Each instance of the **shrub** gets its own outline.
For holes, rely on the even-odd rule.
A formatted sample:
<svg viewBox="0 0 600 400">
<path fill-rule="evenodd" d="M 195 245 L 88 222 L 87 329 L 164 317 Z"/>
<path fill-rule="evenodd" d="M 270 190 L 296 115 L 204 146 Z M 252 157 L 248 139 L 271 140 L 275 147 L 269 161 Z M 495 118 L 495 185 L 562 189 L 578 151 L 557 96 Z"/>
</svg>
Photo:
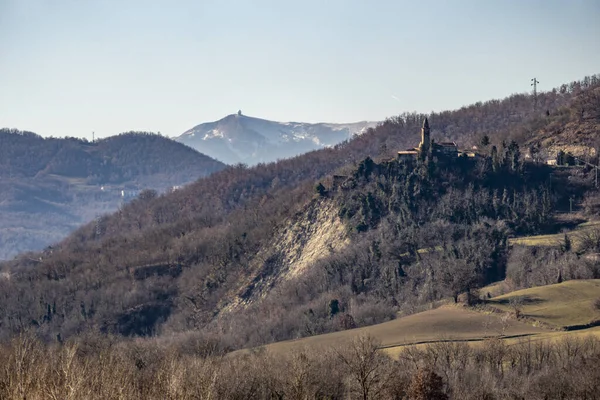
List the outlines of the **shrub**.
<svg viewBox="0 0 600 400">
<path fill-rule="evenodd" d="M 598 298 L 593 302 L 593 306 L 595 310 L 600 311 L 600 297 Z"/>
<path fill-rule="evenodd" d="M 449 398 L 444 392 L 442 378 L 429 368 L 425 368 L 417 371 L 412 378 L 408 391 L 408 398 L 412 400 L 445 400 Z"/>
</svg>

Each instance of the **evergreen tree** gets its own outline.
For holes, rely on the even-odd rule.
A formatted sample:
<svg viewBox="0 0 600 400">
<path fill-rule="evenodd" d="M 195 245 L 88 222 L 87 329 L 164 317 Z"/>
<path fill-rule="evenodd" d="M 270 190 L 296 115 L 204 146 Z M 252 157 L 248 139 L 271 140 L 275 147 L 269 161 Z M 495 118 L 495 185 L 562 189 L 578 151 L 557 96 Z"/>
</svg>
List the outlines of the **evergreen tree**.
<svg viewBox="0 0 600 400">
<path fill-rule="evenodd" d="M 491 148 L 492 168 L 493 172 L 496 173 L 499 171 L 500 167 L 500 161 L 497 147 L 495 145 Z"/>
<path fill-rule="evenodd" d="M 326 189 L 322 183 L 320 181 L 315 187 L 315 191 L 320 197 L 324 197 L 326 194 Z"/>
<path fill-rule="evenodd" d="M 565 163 L 565 154 L 563 150 L 559 150 L 557 153 L 556 162 L 557 165 L 564 165 Z"/>
<path fill-rule="evenodd" d="M 480 143 L 482 147 L 486 148 L 490 143 L 490 140 L 488 135 L 484 135 L 481 139 Z"/>
</svg>

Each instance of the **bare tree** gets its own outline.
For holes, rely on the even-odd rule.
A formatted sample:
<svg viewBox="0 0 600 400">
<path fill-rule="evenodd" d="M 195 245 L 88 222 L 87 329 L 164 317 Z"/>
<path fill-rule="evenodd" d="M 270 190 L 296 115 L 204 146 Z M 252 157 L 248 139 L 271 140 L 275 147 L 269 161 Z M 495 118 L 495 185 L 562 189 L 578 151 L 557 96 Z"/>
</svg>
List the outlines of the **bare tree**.
<svg viewBox="0 0 600 400">
<path fill-rule="evenodd" d="M 522 308 L 524 304 L 524 300 L 526 300 L 521 296 L 515 296 L 510 298 L 509 303 L 510 306 L 513 312 L 513 314 L 516 318 L 520 318 L 522 315 Z"/>
<path fill-rule="evenodd" d="M 352 341 L 348 348 L 337 352 L 339 359 L 345 367 L 350 378 L 351 388 L 360 395 L 363 400 L 376 399 L 384 389 L 386 385 L 386 369 L 389 363 L 389 359 L 378 351 L 379 344 L 372 336 L 360 336 Z"/>
</svg>

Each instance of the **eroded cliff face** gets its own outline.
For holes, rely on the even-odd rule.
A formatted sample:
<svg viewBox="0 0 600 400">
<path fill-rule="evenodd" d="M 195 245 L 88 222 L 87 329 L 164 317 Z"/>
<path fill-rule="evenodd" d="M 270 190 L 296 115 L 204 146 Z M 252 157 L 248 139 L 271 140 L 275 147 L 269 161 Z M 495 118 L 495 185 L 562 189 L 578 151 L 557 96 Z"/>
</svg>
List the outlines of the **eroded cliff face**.
<svg viewBox="0 0 600 400">
<path fill-rule="evenodd" d="M 268 245 L 264 246 L 254 259 L 250 268 L 251 272 L 240 281 L 237 290 L 229 296 L 230 302 L 224 306 L 223 311 L 231 311 L 252 303 L 261 298 L 265 298 L 278 284 L 298 278 L 308 271 L 319 260 L 335 252 L 340 251 L 350 244 L 350 240 L 347 234 L 347 228 L 338 215 L 338 211 L 333 201 L 326 199 L 314 199 L 299 213 L 284 223 Z"/>
<path fill-rule="evenodd" d="M 347 230 L 338 215 L 338 211 L 332 202 L 325 200 L 313 202 L 307 209 L 305 214 L 301 215 L 297 220 L 289 224 L 277 239 L 275 247 L 283 257 L 283 266 L 287 268 L 281 274 L 281 279 L 292 279 L 299 276 L 318 260 L 332 252 L 341 250 L 350 243 L 347 234 Z"/>
</svg>

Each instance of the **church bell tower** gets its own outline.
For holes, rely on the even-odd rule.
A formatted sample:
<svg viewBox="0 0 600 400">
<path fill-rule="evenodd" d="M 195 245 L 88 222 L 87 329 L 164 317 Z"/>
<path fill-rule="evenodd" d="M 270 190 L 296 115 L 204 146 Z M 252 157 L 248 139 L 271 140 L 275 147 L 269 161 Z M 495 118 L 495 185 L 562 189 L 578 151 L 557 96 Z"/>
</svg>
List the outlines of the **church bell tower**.
<svg viewBox="0 0 600 400">
<path fill-rule="evenodd" d="M 422 128 L 421 135 L 422 136 L 420 145 L 419 146 L 420 151 L 425 153 L 429 152 L 431 144 L 429 123 L 427 118 L 425 118 Z"/>
</svg>

